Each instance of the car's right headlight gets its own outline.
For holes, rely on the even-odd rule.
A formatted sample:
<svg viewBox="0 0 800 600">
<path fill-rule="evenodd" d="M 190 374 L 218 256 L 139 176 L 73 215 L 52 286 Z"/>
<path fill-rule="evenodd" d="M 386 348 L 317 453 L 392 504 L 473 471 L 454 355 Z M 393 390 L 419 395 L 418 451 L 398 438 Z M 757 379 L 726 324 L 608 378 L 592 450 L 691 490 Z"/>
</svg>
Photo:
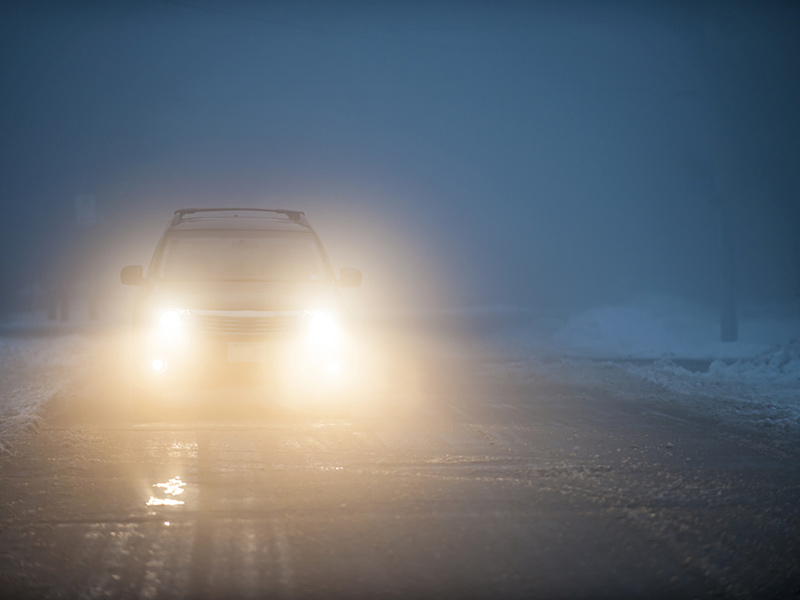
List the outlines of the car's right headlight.
<svg viewBox="0 0 800 600">
<path fill-rule="evenodd" d="M 177 332 L 183 327 L 183 320 L 179 311 L 174 309 L 170 309 L 163 312 L 158 319 L 160 331 L 169 332 Z"/>
<path fill-rule="evenodd" d="M 157 311 L 154 316 L 155 320 L 155 329 L 160 339 L 167 342 L 175 342 L 181 339 L 187 327 L 192 324 L 192 316 L 189 310 L 170 308 Z"/>
</svg>

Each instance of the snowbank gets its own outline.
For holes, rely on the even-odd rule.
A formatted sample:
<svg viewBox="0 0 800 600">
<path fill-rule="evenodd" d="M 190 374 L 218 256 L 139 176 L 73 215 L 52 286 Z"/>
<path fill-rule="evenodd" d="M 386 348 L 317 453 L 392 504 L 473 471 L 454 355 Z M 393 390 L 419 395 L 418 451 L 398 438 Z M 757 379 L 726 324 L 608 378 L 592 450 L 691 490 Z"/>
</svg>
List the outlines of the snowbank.
<svg viewBox="0 0 800 600">
<path fill-rule="evenodd" d="M 731 381 L 739 381 L 743 380 L 768 384 L 784 383 L 797 385 L 800 392 L 800 340 L 792 340 L 788 344 L 780 345 L 753 357 L 741 359 L 731 364 L 718 360 L 713 361 L 709 368 L 708 377 L 719 378 Z"/>
<path fill-rule="evenodd" d="M 707 372 L 690 372 L 668 359 L 659 360 L 650 365 L 629 365 L 625 367 L 629 374 L 644 381 L 652 383 L 672 394 L 671 398 L 685 406 L 736 424 L 772 428 L 778 433 L 800 434 L 800 342 L 794 341 L 788 344 L 775 347 L 754 357 L 741 359 L 731 364 L 718 360 L 712 362 Z"/>
<path fill-rule="evenodd" d="M 800 319 L 789 310 L 751 309 L 740 319 L 740 340 L 732 343 L 719 342 L 719 313 L 714 309 L 673 297 L 648 295 L 638 297 L 624 305 L 597 307 L 567 316 L 555 324 L 551 316 L 547 328 L 534 322 L 527 330 L 496 339 L 502 350 L 517 358 L 521 367 L 532 377 L 559 381 L 592 389 L 605 389 L 644 405 L 670 404 L 721 421 L 747 427 L 763 427 L 777 434 L 800 434 Z M 690 358 L 699 366 L 708 368 L 694 371 L 683 368 Z"/>
</svg>

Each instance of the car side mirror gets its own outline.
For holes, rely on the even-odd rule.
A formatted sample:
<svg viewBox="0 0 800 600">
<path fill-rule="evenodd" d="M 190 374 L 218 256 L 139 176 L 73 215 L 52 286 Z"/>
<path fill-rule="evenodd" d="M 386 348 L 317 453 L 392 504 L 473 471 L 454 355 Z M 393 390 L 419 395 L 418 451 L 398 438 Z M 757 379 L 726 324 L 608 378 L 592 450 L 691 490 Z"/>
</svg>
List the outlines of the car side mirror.
<svg viewBox="0 0 800 600">
<path fill-rule="evenodd" d="M 352 268 L 342 267 L 340 270 L 340 277 L 337 284 L 341 287 L 357 287 L 361 285 L 362 281 L 362 274 L 360 270 Z"/>
<path fill-rule="evenodd" d="M 130 265 L 123 268 L 120 273 L 120 277 L 122 284 L 129 285 L 143 285 L 145 282 L 142 265 Z"/>
</svg>

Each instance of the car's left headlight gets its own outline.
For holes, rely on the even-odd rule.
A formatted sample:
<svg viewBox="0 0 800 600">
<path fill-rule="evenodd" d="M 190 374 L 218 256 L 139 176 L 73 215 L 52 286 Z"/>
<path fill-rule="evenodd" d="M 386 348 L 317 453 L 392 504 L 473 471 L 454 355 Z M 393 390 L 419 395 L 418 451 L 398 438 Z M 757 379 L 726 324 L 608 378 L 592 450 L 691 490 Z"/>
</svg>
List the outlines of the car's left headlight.
<svg viewBox="0 0 800 600">
<path fill-rule="evenodd" d="M 309 342 L 315 347 L 328 348 L 334 347 L 341 343 L 343 333 L 340 327 L 332 315 L 323 311 L 312 311 L 309 316 L 309 320 L 307 328 L 307 334 Z"/>
<path fill-rule="evenodd" d="M 181 309 L 165 309 L 156 314 L 157 330 L 162 337 L 169 338 L 175 338 L 181 336 L 186 327 L 191 324 L 191 315 L 190 311 Z"/>
</svg>

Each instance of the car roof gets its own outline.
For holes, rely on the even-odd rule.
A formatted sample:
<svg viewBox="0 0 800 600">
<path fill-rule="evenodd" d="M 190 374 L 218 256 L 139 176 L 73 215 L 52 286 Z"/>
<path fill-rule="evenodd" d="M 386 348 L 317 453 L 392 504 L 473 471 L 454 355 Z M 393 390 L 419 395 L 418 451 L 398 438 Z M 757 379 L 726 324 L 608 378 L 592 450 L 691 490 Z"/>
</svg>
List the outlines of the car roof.
<svg viewBox="0 0 800 600">
<path fill-rule="evenodd" d="M 285 231 L 311 231 L 311 227 L 303 212 L 299 211 L 280 209 L 249 209 L 245 208 L 217 209 L 191 209 L 177 209 L 170 225 L 171 230 L 262 230 Z"/>
<path fill-rule="evenodd" d="M 185 219 L 171 228 L 174 231 L 201 230 L 257 230 L 290 231 L 306 232 L 310 231 L 310 227 L 286 220 L 255 218 L 224 218 L 217 217 L 213 218 L 199 218 Z"/>
</svg>

